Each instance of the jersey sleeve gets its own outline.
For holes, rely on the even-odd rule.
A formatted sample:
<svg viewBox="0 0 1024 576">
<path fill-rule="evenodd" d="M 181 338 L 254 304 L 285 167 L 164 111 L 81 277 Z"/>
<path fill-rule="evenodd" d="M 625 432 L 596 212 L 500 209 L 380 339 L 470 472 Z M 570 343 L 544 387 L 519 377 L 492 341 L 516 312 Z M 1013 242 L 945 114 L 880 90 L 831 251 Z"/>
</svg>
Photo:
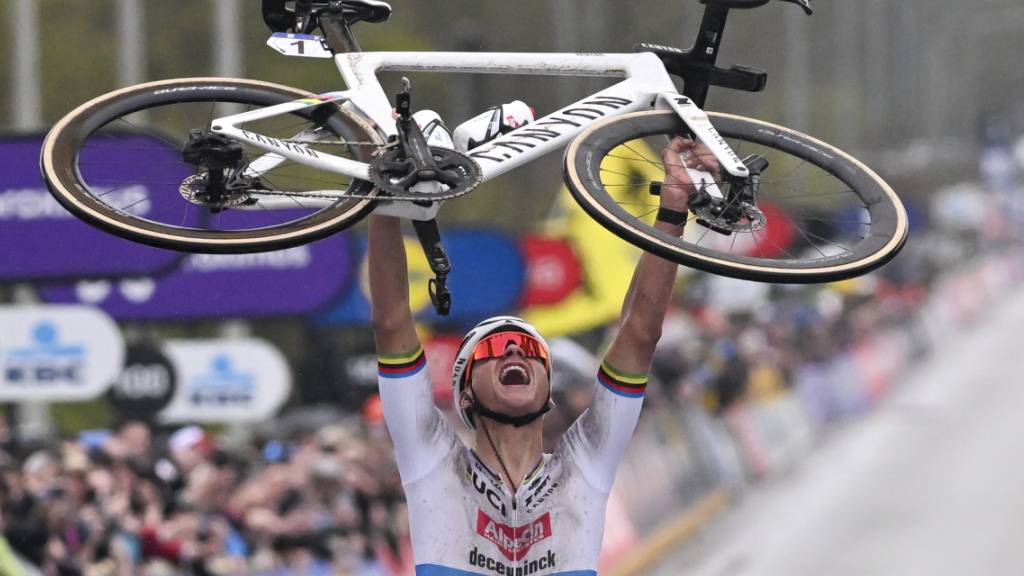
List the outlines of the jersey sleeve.
<svg viewBox="0 0 1024 576">
<path fill-rule="evenodd" d="M 441 460 L 450 452 L 458 441 L 457 436 L 434 403 L 425 354 L 420 346 L 413 354 L 398 356 L 378 356 L 378 373 L 379 387 L 385 421 L 394 446 L 400 475 L 404 486 L 420 479 L 436 467 Z"/>
<path fill-rule="evenodd" d="M 618 466 L 637 424 L 647 385 L 647 376 L 624 374 L 611 367 L 605 362 L 598 371 L 594 398 L 591 406 L 570 427 L 562 441 L 563 445 L 590 484 L 599 491 L 610 492 Z"/>
</svg>

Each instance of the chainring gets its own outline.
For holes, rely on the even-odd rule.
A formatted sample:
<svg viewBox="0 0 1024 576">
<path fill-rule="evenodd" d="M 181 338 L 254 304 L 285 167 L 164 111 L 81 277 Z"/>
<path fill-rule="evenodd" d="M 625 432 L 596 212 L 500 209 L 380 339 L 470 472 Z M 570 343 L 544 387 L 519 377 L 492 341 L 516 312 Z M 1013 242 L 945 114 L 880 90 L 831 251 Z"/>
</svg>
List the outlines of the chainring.
<svg viewBox="0 0 1024 576">
<path fill-rule="evenodd" d="M 371 162 L 370 171 L 371 180 L 381 191 L 384 198 L 391 200 L 431 202 L 451 199 L 467 194 L 478 186 L 482 180 L 482 172 L 476 161 L 454 150 L 441 147 L 429 147 L 438 168 L 435 174 L 416 174 L 413 162 L 399 146 L 387 150 Z"/>
</svg>

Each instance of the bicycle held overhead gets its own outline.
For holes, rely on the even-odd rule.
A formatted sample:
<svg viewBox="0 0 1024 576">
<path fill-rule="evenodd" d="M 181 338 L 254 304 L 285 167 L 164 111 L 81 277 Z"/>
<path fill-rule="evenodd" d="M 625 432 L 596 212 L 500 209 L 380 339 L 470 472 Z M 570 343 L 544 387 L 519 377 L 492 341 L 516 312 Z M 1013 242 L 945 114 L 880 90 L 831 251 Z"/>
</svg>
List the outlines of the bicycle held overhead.
<svg viewBox="0 0 1024 576">
<path fill-rule="evenodd" d="M 721 275 L 768 282 L 823 282 L 860 275 L 884 265 L 903 247 L 908 231 L 906 212 L 893 190 L 861 161 L 820 140 L 762 120 L 702 110 L 711 86 L 756 92 L 765 88 L 767 73 L 749 67 L 716 65 L 730 10 L 760 7 L 769 0 L 699 0 L 706 6 L 696 41 L 688 50 L 639 43 L 632 53 L 594 54 L 411 52 L 361 52 L 352 27 L 387 21 L 391 6 L 375 0 L 266 0 L 264 15 L 275 34 L 270 44 L 294 57 L 332 57 L 347 89 L 319 95 L 261 81 L 218 78 L 190 78 L 147 83 L 103 95 L 75 109 L 56 124 L 44 144 L 40 166 L 51 191 L 66 208 L 85 221 L 135 241 L 183 251 L 229 253 L 274 250 L 313 241 L 353 225 L 372 212 L 414 220 L 435 275 L 435 305 L 443 309 L 447 298 L 444 280 L 451 268 L 434 218 L 444 202 L 546 154 L 565 148 L 564 181 L 585 212 L 623 239 L 674 262 Z M 468 148 L 429 146 L 415 120 L 412 89 L 388 97 L 377 78 L 379 72 L 404 70 L 421 72 L 618 77 L 612 86 Z M 687 232 L 676 238 L 654 228 L 654 218 L 665 170 L 659 151 L 677 135 L 705 144 L 721 169 L 716 175 L 695 168 Z M 152 156 L 151 166 L 175 167 L 157 174 L 136 160 L 116 166 L 94 154 L 108 134 L 132 134 Z M 145 200 L 121 206 L 112 190 L 142 185 L 149 194 L 181 196 L 180 208 L 157 210 Z M 811 12 L 807 0 L 784 0 Z M 682 78 L 683 90 L 679 92 L 671 76 Z"/>
</svg>

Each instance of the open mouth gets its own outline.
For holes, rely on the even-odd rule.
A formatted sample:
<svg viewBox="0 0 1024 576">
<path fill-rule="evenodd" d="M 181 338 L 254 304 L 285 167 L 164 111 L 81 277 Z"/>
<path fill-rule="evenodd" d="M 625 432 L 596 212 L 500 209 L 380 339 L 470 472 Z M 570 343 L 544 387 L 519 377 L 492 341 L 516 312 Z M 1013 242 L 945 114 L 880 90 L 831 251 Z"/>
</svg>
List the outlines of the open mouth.
<svg viewBox="0 0 1024 576">
<path fill-rule="evenodd" d="M 507 386 L 524 386 L 530 384 L 530 376 L 526 366 L 518 363 L 509 363 L 501 369 L 498 379 L 501 384 Z"/>
</svg>

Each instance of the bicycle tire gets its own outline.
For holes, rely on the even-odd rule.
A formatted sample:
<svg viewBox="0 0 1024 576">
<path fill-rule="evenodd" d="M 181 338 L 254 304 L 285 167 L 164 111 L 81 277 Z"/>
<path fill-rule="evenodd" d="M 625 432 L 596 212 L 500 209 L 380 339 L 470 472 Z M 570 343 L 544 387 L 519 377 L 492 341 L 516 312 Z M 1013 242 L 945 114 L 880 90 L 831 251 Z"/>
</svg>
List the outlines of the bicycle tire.
<svg viewBox="0 0 1024 576">
<path fill-rule="evenodd" d="M 375 205 L 376 190 L 369 181 L 352 180 L 347 191 L 351 196 L 304 218 L 289 223 L 246 230 L 203 230 L 156 223 L 114 208 L 100 201 L 82 177 L 79 161 L 83 146 L 92 134 L 124 117 L 164 105 L 208 103 L 212 114 L 214 104 L 269 106 L 315 95 L 308 92 L 267 82 L 224 78 L 184 78 L 140 84 L 103 95 L 80 106 L 65 116 L 51 129 L 44 142 L 40 160 L 41 172 L 53 196 L 76 217 L 107 232 L 148 245 L 180 251 L 224 254 L 258 252 L 283 249 L 314 241 L 353 225 L 372 211 Z M 382 147 L 383 141 L 369 121 L 349 109 L 327 102 L 334 109 L 323 123 L 334 135 L 352 142 L 372 142 Z M 362 161 L 370 161 L 372 149 L 356 147 L 353 157 Z M 294 114 L 311 116 L 311 112 L 300 112 Z"/>
<path fill-rule="evenodd" d="M 622 145 L 636 139 L 670 137 L 687 133 L 682 121 L 673 111 L 644 111 L 611 118 L 593 126 L 573 141 L 567 149 L 564 161 L 565 181 L 574 198 L 588 214 L 613 233 L 642 249 L 677 263 L 715 274 L 753 281 L 783 283 L 818 283 L 852 278 L 874 270 L 890 261 L 902 248 L 907 240 L 908 226 L 906 211 L 891 187 L 869 168 L 852 156 L 828 144 L 784 127 L 745 117 L 718 113 L 709 113 L 710 120 L 726 140 L 735 139 L 812 166 L 822 174 L 817 180 L 830 178 L 843 185 L 862 205 L 862 211 L 870 217 L 870 222 L 853 222 L 854 227 L 867 227 L 863 238 L 840 254 L 828 254 L 835 248 L 815 246 L 821 257 L 774 259 L 729 253 L 681 238 L 676 238 L 653 227 L 652 222 L 628 211 L 615 199 L 616 191 L 609 189 L 622 185 L 603 182 L 602 165 Z M 814 199 L 820 204 L 830 202 L 830 197 Z M 800 231 L 810 243 L 813 238 Z M 754 243 L 761 242 L 752 231 Z"/>
</svg>

